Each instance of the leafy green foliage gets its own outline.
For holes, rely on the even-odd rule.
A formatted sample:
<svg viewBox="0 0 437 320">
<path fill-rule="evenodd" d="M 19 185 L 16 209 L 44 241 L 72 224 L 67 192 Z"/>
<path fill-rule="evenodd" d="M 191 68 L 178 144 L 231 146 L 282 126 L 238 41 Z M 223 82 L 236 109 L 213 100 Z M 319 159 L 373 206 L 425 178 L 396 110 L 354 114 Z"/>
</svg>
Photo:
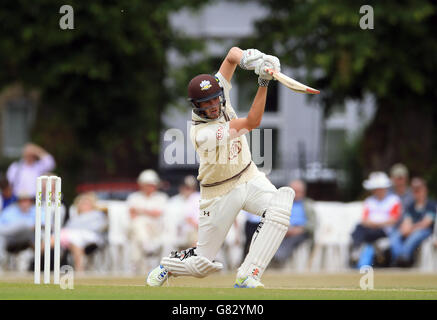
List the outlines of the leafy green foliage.
<svg viewBox="0 0 437 320">
<path fill-rule="evenodd" d="M 435 71 L 437 42 L 434 35 L 437 5 L 430 0 L 397 2 L 389 1 L 367 1 L 365 4 L 374 7 L 374 29 L 360 29 L 360 8 L 363 2 L 334 0 L 308 1 L 296 0 L 294 1 L 262 1 L 270 10 L 269 16 L 256 24 L 258 29 L 257 39 L 262 39 L 261 46 L 265 49 L 275 48 L 284 64 L 294 67 L 305 67 L 309 72 L 308 76 L 313 80 L 314 85 L 323 88 L 324 99 L 329 107 L 335 102 L 342 102 L 345 97 L 360 98 L 367 91 L 371 92 L 379 98 L 388 98 L 392 101 L 403 101 L 402 95 L 414 95 L 422 97 L 433 88 L 432 72 Z M 313 71 L 322 71 L 322 75 L 314 75 Z"/>
<path fill-rule="evenodd" d="M 172 88 L 164 85 L 168 72 L 167 51 L 173 49 L 184 55 L 202 48 L 202 43 L 194 40 L 187 41 L 170 27 L 169 15 L 184 7 L 199 7 L 206 2 L 197 0 L 183 1 L 179 0 L 159 1 L 127 0 L 114 1 L 98 0 L 89 2 L 73 0 L 67 3 L 74 8 L 74 30 L 60 30 L 59 21 L 64 14 L 59 13 L 60 7 L 66 3 L 54 0 L 44 0 L 32 2 L 21 0 L 4 0 L 0 6 L 0 89 L 16 81 L 29 89 L 37 89 L 40 94 L 36 124 L 31 138 L 56 156 L 59 174 L 73 186 L 77 182 L 104 178 L 110 179 L 136 176 L 139 171 L 149 166 L 155 166 L 159 149 L 160 115 L 174 96 L 171 92 Z"/>
<path fill-rule="evenodd" d="M 308 71 L 307 78 L 301 80 L 321 90 L 320 99 L 327 115 L 334 105 L 342 103 L 347 99 L 362 99 L 365 94 L 370 93 L 375 97 L 377 111 L 374 119 L 365 132 L 358 155 L 363 156 L 362 162 L 366 173 L 371 170 L 387 170 L 394 162 L 404 162 L 410 169 L 413 175 L 425 175 L 430 166 L 436 167 L 435 156 L 437 132 L 436 126 L 437 112 L 434 106 L 437 96 L 435 88 L 435 76 L 437 72 L 437 4 L 436 0 L 370 1 L 363 2 L 336 0 L 272 0 L 258 2 L 269 10 L 268 17 L 257 22 L 257 35 L 246 41 L 244 45 L 251 45 L 266 51 L 274 51 L 280 58 L 283 65 L 299 68 L 303 67 Z M 360 8 L 363 4 L 372 6 L 374 10 L 374 29 L 360 29 L 360 20 L 364 14 L 360 14 Z"/>
</svg>

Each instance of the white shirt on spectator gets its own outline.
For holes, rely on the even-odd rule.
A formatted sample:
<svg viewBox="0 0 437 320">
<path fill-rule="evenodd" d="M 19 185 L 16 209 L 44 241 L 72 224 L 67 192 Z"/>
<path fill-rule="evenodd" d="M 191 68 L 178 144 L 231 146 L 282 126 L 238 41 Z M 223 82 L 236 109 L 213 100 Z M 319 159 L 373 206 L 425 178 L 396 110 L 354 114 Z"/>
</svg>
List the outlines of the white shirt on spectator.
<svg viewBox="0 0 437 320">
<path fill-rule="evenodd" d="M 128 208 L 133 208 L 149 210 L 159 210 L 164 211 L 168 198 L 167 194 L 159 191 L 155 192 L 149 196 L 145 195 L 142 191 L 138 191 L 133 193 L 128 196 L 127 201 Z M 147 219 L 150 224 L 155 226 L 158 232 L 162 229 L 162 225 L 163 215 L 158 217 L 154 217 L 146 215 L 141 215 L 136 218 Z"/>
<path fill-rule="evenodd" d="M 386 222 L 391 218 L 398 219 L 401 214 L 401 204 L 400 200 L 398 196 L 393 194 L 389 194 L 381 200 L 378 199 L 374 196 L 367 197 L 364 203 L 364 208 L 363 219 L 367 219 L 372 222 L 377 223 L 382 223 Z M 384 228 L 386 231 L 390 231 L 392 228 L 391 226 Z"/>
<path fill-rule="evenodd" d="M 9 167 L 7 171 L 7 178 L 9 182 L 12 186 L 13 193 L 17 195 L 21 192 L 36 194 L 36 182 L 37 178 L 47 172 L 52 171 L 55 167 L 55 162 L 54 158 L 49 154 L 47 154 L 32 164 L 28 164 L 23 161 L 17 161 L 12 163 Z"/>
</svg>

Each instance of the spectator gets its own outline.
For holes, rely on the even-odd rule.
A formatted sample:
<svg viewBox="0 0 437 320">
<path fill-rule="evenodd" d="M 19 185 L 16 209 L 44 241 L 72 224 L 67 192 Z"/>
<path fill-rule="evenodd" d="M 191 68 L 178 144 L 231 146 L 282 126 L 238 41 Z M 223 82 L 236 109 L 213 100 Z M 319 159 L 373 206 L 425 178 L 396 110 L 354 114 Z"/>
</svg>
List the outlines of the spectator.
<svg viewBox="0 0 437 320">
<path fill-rule="evenodd" d="M 371 265 L 373 261 L 374 255 L 373 245 L 376 240 L 389 236 L 393 230 L 396 223 L 400 217 L 401 211 L 401 203 L 399 197 L 396 195 L 388 193 L 388 189 L 391 185 L 390 178 L 383 172 L 373 172 L 369 174 L 369 179 L 364 181 L 363 185 L 365 189 L 371 191 L 372 195 L 365 200 L 364 205 L 364 210 L 362 222 L 357 226 L 352 234 L 353 244 L 351 256 L 351 264 L 356 265 L 358 261 L 358 267 L 365 265 Z M 362 250 L 365 244 L 366 250 Z"/>
<path fill-rule="evenodd" d="M 145 268 L 142 264 L 144 255 L 159 255 L 165 241 L 163 212 L 168 201 L 168 197 L 165 193 L 158 191 L 158 186 L 160 182 L 159 175 L 153 170 L 149 169 L 142 171 L 137 180 L 140 190 L 131 194 L 127 199 L 127 204 L 129 208 L 129 212 L 131 217 L 130 232 L 129 236 L 131 240 L 133 266 L 136 272 L 141 272 Z"/>
<path fill-rule="evenodd" d="M 36 178 L 46 172 L 53 170 L 55 166 L 55 161 L 52 155 L 42 148 L 34 144 L 29 143 L 24 146 L 22 153 L 22 158 L 18 161 L 12 163 L 7 170 L 7 178 L 12 188 L 13 195 L 17 195 L 19 191 L 35 195 L 36 190 Z"/>
<path fill-rule="evenodd" d="M 390 171 L 390 175 L 392 186 L 389 190 L 389 192 L 395 194 L 400 198 L 402 206 L 402 212 L 404 212 L 407 207 L 414 201 L 412 192 L 408 185 L 409 181 L 409 174 L 408 170 L 406 166 L 400 163 L 399 163 L 392 166 Z"/>
<path fill-rule="evenodd" d="M 183 223 L 180 227 L 181 231 L 181 238 L 185 243 L 181 245 L 183 248 L 196 246 L 197 240 L 197 230 L 198 226 L 200 194 L 197 190 L 197 179 L 193 176 L 187 176 L 184 180 L 182 187 L 182 194 L 184 195 L 185 201 L 183 208 Z"/>
<path fill-rule="evenodd" d="M 414 263 L 414 253 L 421 243 L 424 240 L 432 234 L 436 215 L 436 202 L 428 198 L 428 191 L 426 183 L 422 178 L 412 178 L 411 187 L 413 191 L 414 201 L 406 208 L 403 222 L 398 229 L 394 231 L 390 238 L 392 258 L 395 266 L 408 267 Z"/>
<path fill-rule="evenodd" d="M 315 224 L 315 213 L 313 205 L 313 200 L 306 198 L 306 186 L 304 182 L 300 180 L 295 180 L 290 183 L 290 187 L 295 191 L 295 198 L 291 212 L 290 223 L 288 230 L 279 248 L 274 257 L 274 260 L 279 267 L 282 267 L 291 256 L 294 250 L 307 239 L 311 239 L 313 235 Z"/>
<path fill-rule="evenodd" d="M 108 226 L 107 218 L 105 214 L 97 205 L 97 196 L 93 193 L 84 193 L 76 197 L 73 204 L 75 209 L 75 214 L 72 214 L 69 219 L 61 230 L 60 234 L 61 246 L 63 249 L 67 249 L 72 253 L 74 262 L 74 269 L 79 272 L 84 270 L 83 262 L 83 258 L 85 254 L 85 248 L 90 245 L 102 245 L 104 242 L 104 234 Z M 54 237 L 51 240 L 51 246 L 54 247 Z"/>
<path fill-rule="evenodd" d="M 2 204 L 1 209 L 3 210 L 11 204 L 16 202 L 17 201 L 17 197 L 13 194 L 11 185 L 10 184 L 7 179 L 4 178 L 0 180 L 0 184 L 1 194 Z"/>
<path fill-rule="evenodd" d="M 197 230 L 199 210 L 200 193 L 197 190 L 197 181 L 195 177 L 190 175 L 185 177 L 182 183 L 179 187 L 179 193 L 169 199 L 164 215 L 165 219 L 165 223 L 166 233 L 170 241 L 167 241 L 169 249 L 164 251 L 169 251 L 173 248 L 183 248 L 195 246 L 197 239 Z"/>
<path fill-rule="evenodd" d="M 18 252 L 34 244 L 35 211 L 34 200 L 33 195 L 24 192 L 18 194 L 17 199 L 18 197 L 17 203 L 12 204 L 5 209 L 0 215 L 0 262 L 5 256 L 6 251 Z"/>
</svg>

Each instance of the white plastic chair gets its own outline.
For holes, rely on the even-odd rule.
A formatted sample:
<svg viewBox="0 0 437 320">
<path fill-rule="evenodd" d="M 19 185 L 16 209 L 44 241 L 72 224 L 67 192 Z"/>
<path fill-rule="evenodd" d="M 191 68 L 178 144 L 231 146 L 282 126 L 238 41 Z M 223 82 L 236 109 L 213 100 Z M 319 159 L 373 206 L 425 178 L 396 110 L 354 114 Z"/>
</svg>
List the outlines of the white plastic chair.
<svg viewBox="0 0 437 320">
<path fill-rule="evenodd" d="M 435 245 L 437 242 L 437 218 L 434 227 L 434 231 L 432 235 L 422 242 L 420 248 L 416 265 L 421 271 L 426 272 L 432 272 L 437 271 L 437 249 Z"/>
<path fill-rule="evenodd" d="M 109 262 L 109 271 L 114 272 L 121 272 L 125 273 L 129 272 L 129 261 L 130 263 L 129 244 L 128 233 L 130 220 L 128 207 L 125 201 L 111 200 L 107 200 L 101 203 L 108 208 L 108 240 Z"/>
<path fill-rule="evenodd" d="M 311 249 L 312 243 L 312 239 L 308 239 L 296 247 L 292 255 L 285 266 L 285 269 L 291 271 L 299 273 L 305 272 L 309 270 L 310 266 Z"/>
<path fill-rule="evenodd" d="M 325 202 L 319 201 L 315 202 L 316 220 L 316 225 L 314 237 L 314 247 L 311 259 L 310 266 L 311 271 L 319 271 L 323 270 L 332 271 L 339 271 L 343 270 L 347 267 L 348 249 L 351 239 L 351 234 L 355 226 L 360 220 L 362 214 L 363 206 L 362 202 L 343 203 L 339 202 Z"/>
</svg>

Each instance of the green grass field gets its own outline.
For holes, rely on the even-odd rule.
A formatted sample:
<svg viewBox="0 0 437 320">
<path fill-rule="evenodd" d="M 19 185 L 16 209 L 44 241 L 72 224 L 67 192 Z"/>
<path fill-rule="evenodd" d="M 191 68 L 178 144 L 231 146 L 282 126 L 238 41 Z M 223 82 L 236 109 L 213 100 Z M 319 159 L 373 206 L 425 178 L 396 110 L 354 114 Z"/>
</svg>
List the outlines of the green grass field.
<svg viewBox="0 0 437 320">
<path fill-rule="evenodd" d="M 32 299 L 93 300 L 97 299 L 110 300 L 233 300 L 291 300 L 295 299 L 312 300 L 324 299 L 333 300 L 347 300 L 388 299 L 392 300 L 403 299 L 437 300 L 437 274 L 420 274 L 409 272 L 395 272 L 375 271 L 374 278 L 374 290 L 361 290 L 359 283 L 362 275 L 358 271 L 342 274 L 289 274 L 267 273 L 263 276 L 264 289 L 233 289 L 234 274 L 217 274 L 203 279 L 189 278 L 171 278 L 167 284 L 160 288 L 151 288 L 144 285 L 144 278 L 139 277 L 127 278 L 104 276 L 76 276 L 73 290 L 62 290 L 59 286 L 51 285 L 34 285 L 32 273 L 25 277 L 21 276 L 3 275 L 0 279 L 0 299 Z"/>
</svg>

